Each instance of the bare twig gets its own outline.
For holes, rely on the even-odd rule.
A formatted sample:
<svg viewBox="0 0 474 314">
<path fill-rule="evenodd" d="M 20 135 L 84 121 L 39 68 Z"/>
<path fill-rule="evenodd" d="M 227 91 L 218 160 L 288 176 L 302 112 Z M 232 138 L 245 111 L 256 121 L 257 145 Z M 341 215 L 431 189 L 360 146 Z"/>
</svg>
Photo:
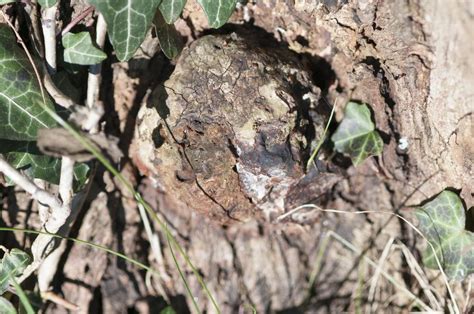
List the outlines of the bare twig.
<svg viewBox="0 0 474 314">
<path fill-rule="evenodd" d="M 68 33 L 71 29 L 94 10 L 94 8 L 93 6 L 89 6 L 82 12 L 78 15 L 64 28 L 60 34 L 63 36 Z"/>
<path fill-rule="evenodd" d="M 74 165 L 74 160 L 68 157 L 62 157 L 61 168 L 61 174 L 59 188 L 59 193 L 64 204 L 68 204 L 70 206 L 72 200 L 73 190 L 73 183 L 74 175 L 73 171 Z"/>
<path fill-rule="evenodd" d="M 46 89 L 49 94 L 54 100 L 57 104 L 63 107 L 68 109 L 74 106 L 75 105 L 74 101 L 73 101 L 61 91 L 60 91 L 52 80 L 51 76 L 47 73 L 45 73 L 43 77 L 44 77 L 43 81 L 45 89 Z"/>
<path fill-rule="evenodd" d="M 101 63 L 93 65 L 89 68 L 87 92 L 86 106 L 90 109 L 94 111 L 103 112 L 103 108 L 98 100 L 99 96 L 101 79 Z M 103 17 L 102 14 L 99 14 L 96 27 L 96 43 L 99 48 L 103 49 L 105 42 L 106 34 L 107 30 L 107 26 Z M 94 133 L 98 132 L 98 127 L 97 122 L 95 125 L 91 126 L 90 131 Z"/>
<path fill-rule="evenodd" d="M 56 294 L 50 291 L 45 291 L 47 292 L 41 292 L 41 297 L 46 300 L 50 301 L 58 305 L 62 306 L 66 309 L 72 311 L 76 311 L 81 310 L 79 306 L 68 301 Z"/>
<path fill-rule="evenodd" d="M 53 236 L 47 235 L 39 235 L 35 240 L 32 246 L 32 253 L 34 258 L 33 267 L 27 269 L 30 273 L 38 268 L 38 284 L 41 291 L 46 291 L 49 287 L 49 285 L 54 276 L 62 251 L 59 251 L 55 254 L 49 254 L 54 250 L 53 241 Z M 62 157 L 61 168 L 61 173 L 59 187 L 59 191 L 63 204 L 61 210 L 52 210 L 49 216 L 44 223 L 44 229 L 51 233 L 57 233 L 66 222 L 71 212 L 71 205 L 73 193 L 74 165 L 74 161 L 68 157 Z M 57 68 L 56 61 L 56 22 L 57 4 L 49 8 L 44 9 L 42 16 L 42 22 L 45 51 L 45 57 L 48 69 L 47 73 L 54 74 Z M 55 85 L 48 81 L 50 89 Z M 25 270 L 24 275 L 29 276 Z"/>
<path fill-rule="evenodd" d="M 64 201 L 63 203 L 56 197 L 39 187 L 11 166 L 4 159 L 0 159 L 1 171 L 10 178 L 13 182 L 24 189 L 31 194 L 33 199 L 36 199 L 39 203 L 48 205 L 50 209 L 49 215 L 45 215 L 42 229 L 55 234 L 65 223 L 70 213 L 70 204 L 72 196 L 73 167 L 74 163 L 68 158 L 63 158 L 63 163 L 61 171 L 60 187 L 61 195 Z M 43 29 L 45 41 L 45 56 L 49 68 L 49 72 L 54 73 L 56 69 L 56 50 L 55 21 L 57 6 L 52 7 L 43 11 Z M 40 234 L 35 240 L 31 248 L 34 260 L 25 270 L 19 279 L 19 283 L 30 276 L 41 264 L 46 256 L 50 253 L 53 248 L 53 237 L 50 235 Z M 15 28 L 7 18 L 3 12 L 1 12 L 7 22 L 14 32 L 18 41 L 22 46 L 34 70 L 39 83 L 44 103 L 45 97 L 41 78 L 28 50 Z"/>
<path fill-rule="evenodd" d="M 0 171 L 17 185 L 23 189 L 30 194 L 32 198 L 38 201 L 39 203 L 44 204 L 52 208 L 58 209 L 62 207 L 62 202 L 56 197 L 50 193 L 40 188 L 29 179 L 13 167 L 0 156 Z"/>
<path fill-rule="evenodd" d="M 45 8 L 42 13 L 42 26 L 43 32 L 45 53 L 45 57 L 48 68 L 48 72 L 52 74 L 56 72 L 57 67 L 56 62 L 56 24 L 57 4 L 49 8 Z"/>
</svg>

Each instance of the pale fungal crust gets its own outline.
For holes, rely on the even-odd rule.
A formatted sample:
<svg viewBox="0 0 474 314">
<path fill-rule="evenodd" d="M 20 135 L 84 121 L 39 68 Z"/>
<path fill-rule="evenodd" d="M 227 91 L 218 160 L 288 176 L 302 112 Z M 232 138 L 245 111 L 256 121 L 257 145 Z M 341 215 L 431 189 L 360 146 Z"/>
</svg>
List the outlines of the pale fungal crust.
<svg viewBox="0 0 474 314">
<path fill-rule="evenodd" d="M 139 113 L 135 139 L 136 159 L 142 172 L 155 178 L 158 186 L 172 201 L 175 206 L 185 206 L 206 214 L 223 223 L 233 220 L 245 220 L 251 217 L 262 216 L 271 219 L 285 211 L 285 200 L 291 186 L 296 184 L 304 174 L 304 161 L 309 151 L 307 135 L 316 132 L 308 113 L 316 102 L 302 97 L 310 92 L 317 100 L 320 90 L 311 83 L 310 74 L 302 68 L 294 54 L 279 46 L 270 47 L 234 34 L 224 36 L 206 36 L 196 41 L 182 54 L 172 75 L 163 85 L 157 87 Z"/>
</svg>

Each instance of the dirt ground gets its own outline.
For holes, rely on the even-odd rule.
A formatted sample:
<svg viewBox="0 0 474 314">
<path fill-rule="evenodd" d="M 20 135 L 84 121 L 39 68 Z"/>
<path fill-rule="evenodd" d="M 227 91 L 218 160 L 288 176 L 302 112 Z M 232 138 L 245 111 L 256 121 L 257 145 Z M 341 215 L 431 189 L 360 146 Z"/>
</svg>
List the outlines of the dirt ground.
<svg viewBox="0 0 474 314">
<path fill-rule="evenodd" d="M 263 0 L 240 3 L 228 25 L 217 31 L 209 30 L 203 13 L 195 1 L 189 1 L 175 27 L 189 46 L 177 60 L 168 61 L 160 51 L 156 38 L 150 35 L 130 63 L 106 60 L 101 96 L 106 112 L 104 123 L 106 133 L 117 137 L 125 157 L 120 161 L 120 170 L 137 188 L 185 249 L 224 313 L 251 313 L 253 308 L 259 313 L 328 313 L 355 312 L 376 313 L 406 313 L 423 309 L 419 302 L 442 313 L 453 305 L 439 271 L 423 268 L 420 257 L 425 244 L 422 238 L 395 213 L 415 223 L 413 208 L 447 188 L 459 191 L 469 209 L 472 205 L 473 172 L 472 113 L 473 64 L 468 58 L 473 44 L 468 45 L 474 10 L 469 2 L 455 1 L 459 6 L 433 1 L 291 1 Z M 220 140 L 229 138 L 228 129 L 215 121 L 238 123 L 239 119 L 219 107 L 221 94 L 205 94 L 213 89 L 206 67 L 198 68 L 197 41 L 204 36 L 229 36 L 233 33 L 244 33 L 246 54 L 233 53 L 231 58 L 259 63 L 274 77 L 291 75 L 280 70 L 288 66 L 308 75 L 306 88 L 316 97 L 310 116 L 314 134 L 308 138 L 308 129 L 294 127 L 295 141 L 314 141 L 325 124 L 332 105 L 336 103 L 336 117 L 329 129 L 333 131 L 343 115 L 344 105 L 351 99 L 370 104 L 374 120 L 384 142 L 383 156 L 370 158 L 357 167 L 325 145 L 317 168 L 305 173 L 303 166 L 309 154 L 307 147 L 291 165 L 272 164 L 273 169 L 285 169 L 270 201 L 258 207 L 252 194 L 239 186 L 237 171 L 226 166 L 237 163 L 230 147 L 243 139 L 237 134 L 231 146 Z M 152 276 L 105 252 L 72 243 L 66 243 L 53 283 L 52 291 L 81 308 L 79 313 L 157 313 L 165 307 L 167 297 L 177 313 L 189 313 L 192 306 L 173 261 L 173 255 L 159 226 L 153 225 L 158 240 L 150 245 L 133 196 L 98 165 L 70 236 L 110 247 L 157 269 L 162 276 Z M 18 189 L 3 189 L 2 225 L 31 228 L 38 225 L 37 205 Z M 154 118 L 144 123 L 147 113 L 160 86 L 177 90 L 167 95 L 173 127 L 159 129 Z M 465 314 L 474 311 L 472 279 L 450 284 L 459 307 Z M 252 76 L 234 85 L 240 88 L 231 101 L 244 113 L 251 111 L 252 84 L 262 84 Z M 178 255 L 197 303 L 204 312 L 213 313 L 214 309 L 191 270 Z M 212 113 L 214 129 L 188 125 L 194 118 L 191 106 L 194 98 L 202 100 Z M 278 77 L 272 83 L 284 92 L 289 108 L 277 121 L 288 121 L 300 95 Z M 29 247 L 33 238 L 22 233 L 0 234 L 1 242 L 13 247 Z M 176 139 L 157 145 L 156 136 L 168 131 L 184 139 L 185 128 L 188 152 L 182 154 Z M 168 150 L 158 156 L 162 164 L 150 162 L 148 144 Z M 197 171 L 183 166 L 188 155 L 207 168 Z M 65 307 L 49 302 L 44 313 L 66 313 Z M 268 134 L 279 148 L 277 129 L 285 129 L 275 124 Z M 282 214 L 304 204 L 314 204 L 282 219 Z M 282 198 L 284 202 L 278 213 L 265 211 L 270 206 L 273 210 Z M 408 140 L 409 148 L 401 151 L 399 145 L 401 138 Z M 195 63 L 187 70 L 186 57 Z M 204 133 L 208 142 L 200 142 Z M 226 48 L 219 48 L 227 58 Z"/>
</svg>

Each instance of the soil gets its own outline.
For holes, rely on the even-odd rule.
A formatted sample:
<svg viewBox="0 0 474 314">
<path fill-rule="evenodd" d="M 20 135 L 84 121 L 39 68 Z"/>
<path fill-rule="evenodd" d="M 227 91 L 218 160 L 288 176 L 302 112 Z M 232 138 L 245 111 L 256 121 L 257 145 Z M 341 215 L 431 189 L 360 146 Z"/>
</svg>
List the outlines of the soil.
<svg viewBox="0 0 474 314">
<path fill-rule="evenodd" d="M 248 313 L 253 306 L 260 313 L 408 312 L 421 309 L 406 290 L 430 306 L 444 312 L 450 305 L 445 286 L 437 271 L 419 268 L 420 254 L 425 244 L 413 229 L 387 211 L 414 221 L 413 207 L 449 188 L 461 193 L 468 208 L 472 206 L 473 169 L 472 113 L 474 74 L 469 37 L 474 11 L 469 2 L 415 1 L 284 1 L 264 0 L 239 5 L 229 24 L 217 31 L 208 29 L 204 15 L 195 1 L 189 1 L 176 27 L 188 45 L 177 60 L 169 61 L 159 51 L 156 39 L 151 34 L 129 64 L 106 60 L 101 98 L 107 111 L 104 121 L 106 133 L 117 136 L 125 157 L 121 162 L 121 173 L 131 180 L 184 248 L 224 313 Z M 159 225 L 152 226 L 157 232 L 157 242 L 150 246 L 133 197 L 120 184 L 98 166 L 85 203 L 69 235 L 109 247 L 156 268 L 162 276 L 149 276 L 122 260 L 89 247 L 68 243 L 53 281 L 53 291 L 81 308 L 80 313 L 156 313 L 166 305 L 165 295 L 178 313 L 190 313 L 192 306 L 173 260 L 174 256 Z M 350 98 L 369 104 L 377 127 L 384 141 L 383 156 L 370 158 L 355 168 L 346 157 L 334 153 L 327 141 L 314 168 L 306 169 L 307 157 L 321 136 L 333 103 L 337 108 L 331 131 L 342 118 L 344 106 Z M 19 191 L 10 188 L 5 191 L 2 225 L 35 227 L 38 223 L 36 205 Z M 189 267 L 178 257 L 200 310 L 211 313 L 215 310 Z M 474 309 L 468 280 L 451 284 L 460 306 L 467 314 Z M 20 234 L 0 234 L 2 242 L 17 247 L 29 246 L 31 237 Z M 66 313 L 63 306 L 48 302 L 45 313 Z M 303 204 L 313 204 L 290 215 L 281 216 Z M 384 268 L 385 275 L 369 264 L 367 258 Z M 400 149 L 400 141 L 408 141 L 408 148 Z M 325 212 L 320 209 L 336 209 L 344 213 Z M 399 283 L 393 286 L 386 274 Z"/>
</svg>

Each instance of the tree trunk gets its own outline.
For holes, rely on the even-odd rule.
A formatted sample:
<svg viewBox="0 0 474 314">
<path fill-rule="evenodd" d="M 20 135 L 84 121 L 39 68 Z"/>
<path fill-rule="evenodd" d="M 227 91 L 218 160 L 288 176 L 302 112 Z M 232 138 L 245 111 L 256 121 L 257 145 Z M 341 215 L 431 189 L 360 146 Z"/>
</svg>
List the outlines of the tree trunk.
<svg viewBox="0 0 474 314">
<path fill-rule="evenodd" d="M 246 4 L 232 17 L 236 23 L 251 19 L 253 27 L 265 30 L 300 55 L 301 61 L 313 70 L 313 79 L 330 105 L 337 100 L 337 120 L 342 119 L 343 107 L 350 98 L 370 104 L 378 131 L 382 133 L 385 145 L 381 158 L 370 158 L 357 168 L 339 162 L 343 178 L 323 189 L 324 183 L 316 176 L 309 179 L 306 192 L 319 196 L 313 201 L 317 206 L 345 211 L 349 214 L 324 213 L 317 210 L 304 211 L 299 220 L 294 217 L 278 222 L 263 219 L 249 219 L 245 222 L 228 222 L 224 226 L 204 214 L 195 211 L 192 204 L 177 206 L 176 195 L 164 192 L 146 178 L 141 185 L 141 192 L 175 233 L 219 304 L 223 313 L 248 312 L 248 306 L 254 306 L 259 313 L 298 310 L 306 312 L 328 312 L 353 311 L 362 304 L 373 311 L 384 307 L 407 309 L 414 300 L 384 279 L 380 279 L 375 293 L 371 294 L 361 287 L 365 284 L 370 285 L 375 270 L 362 262 L 361 252 L 374 261 L 378 260 L 387 242 L 397 238 L 414 250 L 417 243 L 416 233 L 393 217 L 381 214 L 353 215 L 354 210 L 390 211 L 397 212 L 411 205 L 416 205 L 447 188 L 458 189 L 468 205 L 472 207 L 473 163 L 472 122 L 474 67 L 469 58 L 473 49 L 472 35 L 474 8 L 470 1 L 424 1 L 418 0 L 396 1 L 275 1 L 267 0 Z M 106 284 L 107 271 L 103 264 L 87 265 L 87 272 L 98 275 L 89 280 L 76 268 L 65 268 L 65 278 L 84 280 L 89 286 L 87 298 L 63 284 L 64 297 L 71 302 L 92 302 L 101 299 L 103 304 L 119 303 L 115 310 L 130 307 L 144 311 L 156 312 L 155 302 L 139 298 L 144 292 L 143 280 L 134 280 L 135 273 L 122 269 L 121 283 Z M 125 102 L 135 115 L 144 95 L 143 90 L 132 94 L 131 102 L 129 87 L 153 81 L 141 66 L 133 78 L 127 77 L 134 62 L 127 67 L 114 67 L 114 78 L 110 96 L 118 109 Z M 406 265 L 401 250 L 394 250 L 386 260 L 388 272 L 411 292 L 427 302 L 421 288 Z M 179 304 L 186 292 L 181 282 L 165 237 L 161 237 L 161 243 L 168 279 L 160 281 L 174 302 Z M 184 20 L 176 24 L 182 34 L 201 35 L 204 20 L 193 1 L 185 9 Z M 213 313 L 213 307 L 188 267 L 184 266 L 191 289 L 200 307 Z M 131 286 L 128 298 L 114 296 L 113 286 Z M 129 254 L 149 258 L 140 248 L 127 247 Z M 128 227 L 123 227 L 116 236 L 115 243 L 121 244 L 120 237 L 126 237 Z M 443 284 L 433 278 L 432 284 L 443 295 Z M 164 268 L 151 254 L 149 259 L 159 270 Z M 109 272 L 118 267 L 114 259 L 109 258 Z M 356 247 L 356 252 L 336 237 L 342 237 Z M 86 218 L 90 228 L 101 221 Z M 92 206 L 87 216 L 101 208 Z M 124 208 L 124 218 L 134 209 Z M 437 273 L 428 273 L 430 281 Z M 136 154 L 132 145 L 130 155 Z M 401 211 L 409 217 L 410 211 Z M 308 285 L 315 278 L 313 287 Z M 183 258 L 177 260 L 183 266 Z"/>
</svg>

